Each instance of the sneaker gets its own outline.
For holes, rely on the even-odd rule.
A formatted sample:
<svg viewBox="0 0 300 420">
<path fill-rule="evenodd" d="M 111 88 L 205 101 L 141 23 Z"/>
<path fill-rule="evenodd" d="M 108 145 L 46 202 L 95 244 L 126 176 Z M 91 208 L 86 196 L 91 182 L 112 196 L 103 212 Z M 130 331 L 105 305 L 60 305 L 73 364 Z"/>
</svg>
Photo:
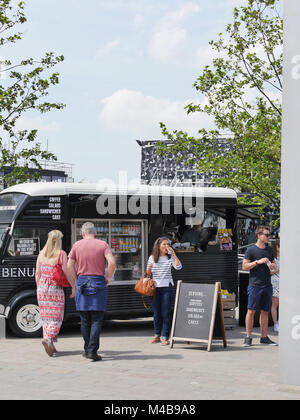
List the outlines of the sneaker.
<svg viewBox="0 0 300 420">
<path fill-rule="evenodd" d="M 278 344 L 274 342 L 267 336 L 265 337 L 261 337 L 260 340 L 260 344 L 268 345 L 273 346 L 277 346 Z"/>
<path fill-rule="evenodd" d="M 151 342 L 149 343 L 153 343 L 151 344 L 155 343 L 159 343 L 160 341 L 160 337 L 155 337 L 149 341 Z"/>
<path fill-rule="evenodd" d="M 252 346 L 252 338 L 250 337 L 245 337 L 243 345 L 244 347 L 248 347 Z"/>
<path fill-rule="evenodd" d="M 94 361 L 94 362 L 97 361 L 101 361 L 102 359 L 100 355 L 96 354 L 87 354 L 86 357 L 88 359 L 90 359 Z"/>
<path fill-rule="evenodd" d="M 274 325 L 274 332 L 279 332 L 279 325 L 280 324 L 276 323 Z"/>
</svg>

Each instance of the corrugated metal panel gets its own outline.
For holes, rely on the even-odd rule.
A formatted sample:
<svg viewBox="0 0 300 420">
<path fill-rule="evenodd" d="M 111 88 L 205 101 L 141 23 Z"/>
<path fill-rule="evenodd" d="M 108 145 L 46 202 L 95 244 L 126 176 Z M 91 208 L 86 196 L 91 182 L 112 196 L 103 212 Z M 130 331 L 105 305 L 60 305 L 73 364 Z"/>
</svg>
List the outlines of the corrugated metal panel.
<svg viewBox="0 0 300 420">
<path fill-rule="evenodd" d="M 114 312 L 128 310 L 128 312 L 132 310 L 137 311 L 141 310 L 145 310 L 142 300 L 142 298 L 139 294 L 134 291 L 134 284 L 130 285 L 118 286 L 112 286 L 108 288 L 108 296 L 107 307 L 106 311 L 108 312 L 110 311 Z"/>
<path fill-rule="evenodd" d="M 115 312 L 113 313 L 122 312 L 128 312 L 128 317 L 130 317 L 130 311 L 146 311 L 143 304 L 142 298 L 139 294 L 134 291 L 134 284 L 125 285 L 111 286 L 108 287 L 108 298 L 107 303 L 106 312 Z M 76 311 L 74 299 L 67 298 L 65 304 L 65 312 L 70 313 L 75 313 Z M 69 297 L 69 291 L 68 294 Z"/>
<path fill-rule="evenodd" d="M 220 281 L 223 289 L 226 289 L 237 294 L 238 290 L 238 274 L 237 253 L 232 251 L 224 254 L 178 254 L 183 266 L 182 270 L 172 270 L 175 283 L 179 280 L 194 283 L 213 283 Z M 130 312 L 139 311 L 149 313 L 145 309 L 143 304 L 142 297 L 134 291 L 134 284 L 129 285 L 110 286 L 108 289 L 108 298 L 106 312 L 109 313 L 128 312 L 128 317 L 130 317 Z M 75 312 L 72 309 L 72 301 L 67 298 L 66 303 L 68 312 Z M 151 302 L 152 298 L 146 298 L 147 305 Z"/>
<path fill-rule="evenodd" d="M 181 271 L 173 270 L 173 277 L 175 281 L 180 280 L 187 282 L 212 283 L 220 281 L 223 289 L 227 289 L 231 292 L 237 293 L 238 289 L 238 270 L 237 253 L 233 251 L 224 253 L 214 254 L 201 253 L 203 254 L 177 254 L 182 263 L 183 267 Z"/>
<path fill-rule="evenodd" d="M 175 281 L 180 280 L 187 282 L 212 283 L 220 281 L 223 288 L 228 290 L 237 294 L 238 290 L 238 270 L 237 255 L 235 251 L 221 254 L 209 254 L 205 253 L 201 254 L 178 254 L 183 266 L 182 270 L 179 271 L 173 270 L 173 277 Z M 111 286 L 108 289 L 107 313 L 112 312 L 128 312 L 128 317 L 130 317 L 130 312 L 136 311 L 150 313 L 145 310 L 141 296 L 134 291 L 134 284 L 125 285 Z M 1 275 L 0 290 L 0 301 L 7 303 L 8 296 L 13 290 L 13 295 L 18 290 L 30 287 L 35 288 L 34 277 L 30 278 L 12 278 L 11 273 L 5 272 Z M 67 297 L 65 311 L 70 314 L 76 312 L 74 299 Z M 30 262 L 22 264 L 23 270 L 27 269 L 31 271 L 30 275 L 34 273 L 34 268 Z M 5 269 L 10 270 L 18 270 L 15 268 L 6 266 Z M 151 298 L 148 298 L 147 303 L 151 302 Z M 71 290 L 67 290 L 68 297 Z M 4 277 L 9 274 L 9 279 Z M 16 275 L 17 271 L 12 273 Z"/>
</svg>

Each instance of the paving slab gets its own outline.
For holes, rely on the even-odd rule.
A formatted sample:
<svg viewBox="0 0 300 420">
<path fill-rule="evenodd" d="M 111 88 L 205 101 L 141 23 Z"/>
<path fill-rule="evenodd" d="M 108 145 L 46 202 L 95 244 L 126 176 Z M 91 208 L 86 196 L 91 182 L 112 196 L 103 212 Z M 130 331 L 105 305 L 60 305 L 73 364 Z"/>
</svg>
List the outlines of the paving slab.
<svg viewBox="0 0 300 420">
<path fill-rule="evenodd" d="M 152 319 L 145 319 L 122 321 L 107 321 L 104 326 L 101 341 L 102 362 L 93 362 L 82 357 L 83 345 L 79 325 L 63 328 L 56 346 L 59 352 L 57 357 L 51 358 L 46 354 L 41 344 L 41 339 L 25 339 L 17 338 L 8 333 L 6 339 L 0 340 L 0 400 L 20 399 L 25 400 L 83 400 L 87 399 L 102 400 L 260 400 L 300 400 L 300 387 L 278 384 L 278 347 L 259 345 L 259 329 L 254 329 L 252 348 L 242 347 L 245 331 L 241 326 L 226 332 L 228 347 L 224 349 L 221 341 L 213 341 L 212 352 L 207 352 L 205 345 L 175 342 L 173 348 L 149 342 L 152 336 Z M 270 331 L 269 337 L 277 342 L 278 337 Z"/>
</svg>

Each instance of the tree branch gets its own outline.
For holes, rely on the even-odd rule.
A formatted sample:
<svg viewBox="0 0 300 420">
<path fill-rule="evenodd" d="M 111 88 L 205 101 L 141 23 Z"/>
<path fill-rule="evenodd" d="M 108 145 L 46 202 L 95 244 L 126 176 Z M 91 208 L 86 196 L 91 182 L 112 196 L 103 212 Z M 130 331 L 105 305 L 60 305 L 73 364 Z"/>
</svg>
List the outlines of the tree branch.
<svg viewBox="0 0 300 420">
<path fill-rule="evenodd" d="M 247 63 L 242 52 L 241 53 L 241 57 L 244 64 L 247 72 L 249 76 L 253 82 L 256 87 L 267 100 L 273 108 L 277 111 L 280 116 L 282 115 L 281 111 L 279 110 L 271 100 L 260 87 L 256 81 L 248 67 Z"/>
</svg>

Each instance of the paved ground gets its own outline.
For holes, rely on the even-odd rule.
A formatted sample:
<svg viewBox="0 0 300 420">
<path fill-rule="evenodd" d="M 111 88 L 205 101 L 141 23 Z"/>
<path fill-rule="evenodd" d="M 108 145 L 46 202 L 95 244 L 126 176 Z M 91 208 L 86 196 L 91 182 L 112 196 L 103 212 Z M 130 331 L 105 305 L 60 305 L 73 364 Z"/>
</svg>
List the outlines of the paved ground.
<svg viewBox="0 0 300 420">
<path fill-rule="evenodd" d="M 226 331 L 228 346 L 225 350 L 221 342 L 215 342 L 210 353 L 205 348 L 194 344 L 176 343 L 173 349 L 148 342 L 152 335 L 152 319 L 130 321 L 110 321 L 105 324 L 101 346 L 102 362 L 93 362 L 82 358 L 82 341 L 78 326 L 63 329 L 57 347 L 60 352 L 58 357 L 50 358 L 46 355 L 39 339 L 21 339 L 8 335 L 7 340 L 0 340 L 0 399 L 71 399 L 128 400 L 137 399 L 152 400 L 163 399 L 167 400 L 242 399 L 300 399 L 300 387 L 277 384 L 277 367 L 278 347 L 264 347 L 259 344 L 259 330 L 254 330 L 254 347 L 243 349 L 244 327 Z M 271 332 L 270 338 L 277 339 Z"/>
</svg>

